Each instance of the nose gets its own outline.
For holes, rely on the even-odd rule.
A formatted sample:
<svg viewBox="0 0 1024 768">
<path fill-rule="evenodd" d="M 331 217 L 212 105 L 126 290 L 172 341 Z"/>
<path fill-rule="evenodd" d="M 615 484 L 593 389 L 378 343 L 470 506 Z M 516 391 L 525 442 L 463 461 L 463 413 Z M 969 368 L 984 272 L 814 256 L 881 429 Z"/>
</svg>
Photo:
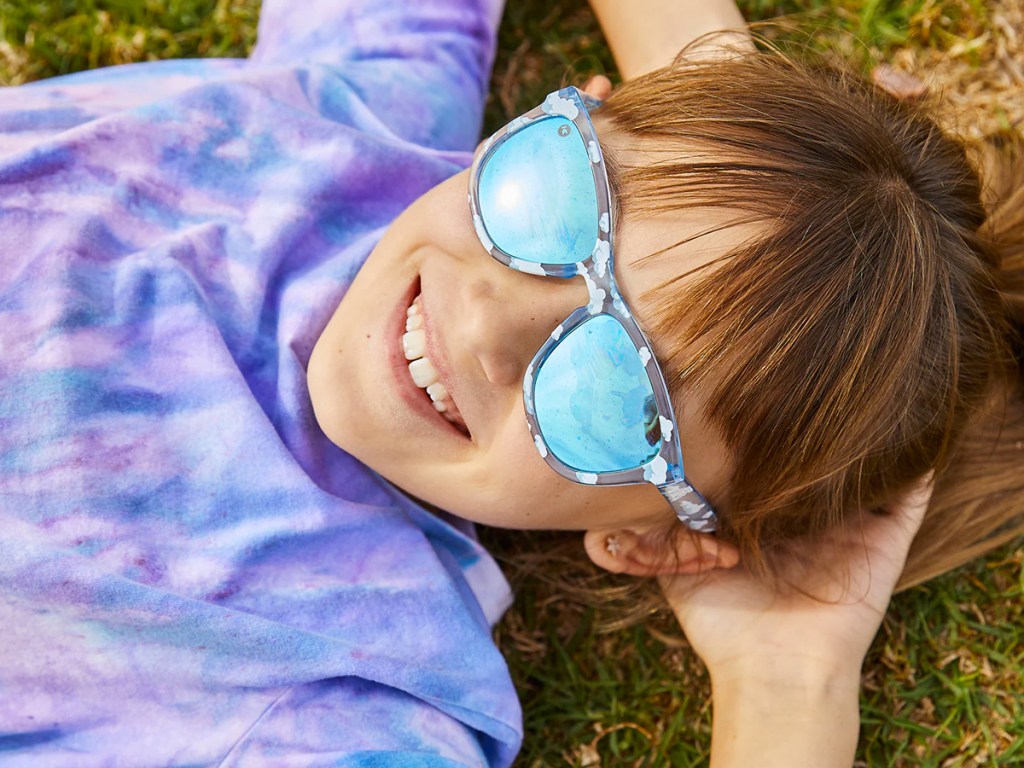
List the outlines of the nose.
<svg viewBox="0 0 1024 768">
<path fill-rule="evenodd" d="M 486 260 L 463 285 L 462 300 L 465 340 L 468 351 L 477 358 L 489 382 L 501 386 L 517 385 L 522 381 L 526 368 L 547 337 L 578 307 L 586 304 L 587 294 L 583 278 L 547 278 L 518 272 L 485 255 Z"/>
</svg>

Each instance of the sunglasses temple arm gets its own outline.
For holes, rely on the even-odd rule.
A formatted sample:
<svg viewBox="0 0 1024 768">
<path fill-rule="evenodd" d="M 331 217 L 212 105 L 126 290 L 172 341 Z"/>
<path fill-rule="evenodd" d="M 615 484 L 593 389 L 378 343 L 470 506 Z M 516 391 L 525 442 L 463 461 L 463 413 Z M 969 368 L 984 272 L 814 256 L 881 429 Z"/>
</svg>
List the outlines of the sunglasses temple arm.
<svg viewBox="0 0 1024 768">
<path fill-rule="evenodd" d="M 711 533 L 716 529 L 717 517 L 711 505 L 684 478 L 656 486 L 672 507 L 680 521 L 696 532 Z"/>
</svg>

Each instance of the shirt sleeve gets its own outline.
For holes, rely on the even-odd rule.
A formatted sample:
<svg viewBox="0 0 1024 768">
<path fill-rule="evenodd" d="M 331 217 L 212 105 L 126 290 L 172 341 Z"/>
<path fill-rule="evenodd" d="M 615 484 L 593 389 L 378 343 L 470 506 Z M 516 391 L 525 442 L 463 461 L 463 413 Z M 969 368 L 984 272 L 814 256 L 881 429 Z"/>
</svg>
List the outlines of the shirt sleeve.
<svg viewBox="0 0 1024 768">
<path fill-rule="evenodd" d="M 250 58 L 254 64 L 332 68 L 356 92 L 363 103 L 400 138 L 439 149 L 471 150 L 479 139 L 480 125 L 504 0 L 418 0 L 414 3 L 400 0 L 310 0 L 299 7 L 285 0 L 265 0 L 262 7 L 257 44 Z"/>
<path fill-rule="evenodd" d="M 506 764 L 511 756 L 496 743 L 424 701 L 399 690 L 359 678 L 344 677 L 293 687 L 280 696 L 239 740 L 219 765 L 225 768 L 295 765 L 341 768 L 483 768 Z"/>
</svg>

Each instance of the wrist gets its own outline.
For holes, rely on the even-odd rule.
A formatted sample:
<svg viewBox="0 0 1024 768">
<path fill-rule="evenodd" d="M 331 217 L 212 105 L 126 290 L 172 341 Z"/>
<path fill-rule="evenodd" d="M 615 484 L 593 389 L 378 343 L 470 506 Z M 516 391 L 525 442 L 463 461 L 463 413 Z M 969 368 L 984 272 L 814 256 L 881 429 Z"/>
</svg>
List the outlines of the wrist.
<svg viewBox="0 0 1024 768">
<path fill-rule="evenodd" d="M 816 653 L 809 651 L 780 651 L 745 655 L 718 661 L 708 665 L 713 686 L 723 690 L 741 688 L 751 690 L 812 690 L 823 691 L 859 689 L 861 667 L 864 659 L 860 656 L 839 655 L 826 652 Z"/>
<path fill-rule="evenodd" d="M 757 765 L 761 768 L 786 767 L 849 768 L 854 758 L 859 728 L 859 665 L 823 664 L 816 659 L 790 659 L 739 664 L 726 670 L 712 671 L 713 711 L 712 768 Z"/>
</svg>

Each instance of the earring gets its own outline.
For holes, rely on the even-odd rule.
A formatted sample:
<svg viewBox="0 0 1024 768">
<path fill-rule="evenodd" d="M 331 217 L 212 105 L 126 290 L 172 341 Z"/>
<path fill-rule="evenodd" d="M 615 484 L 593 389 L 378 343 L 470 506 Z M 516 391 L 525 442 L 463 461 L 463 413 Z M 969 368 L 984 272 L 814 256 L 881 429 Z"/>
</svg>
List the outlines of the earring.
<svg viewBox="0 0 1024 768">
<path fill-rule="evenodd" d="M 614 534 L 608 536 L 606 539 L 606 549 L 609 554 L 614 557 L 618 556 L 621 550 L 621 547 L 618 535 Z"/>
</svg>

